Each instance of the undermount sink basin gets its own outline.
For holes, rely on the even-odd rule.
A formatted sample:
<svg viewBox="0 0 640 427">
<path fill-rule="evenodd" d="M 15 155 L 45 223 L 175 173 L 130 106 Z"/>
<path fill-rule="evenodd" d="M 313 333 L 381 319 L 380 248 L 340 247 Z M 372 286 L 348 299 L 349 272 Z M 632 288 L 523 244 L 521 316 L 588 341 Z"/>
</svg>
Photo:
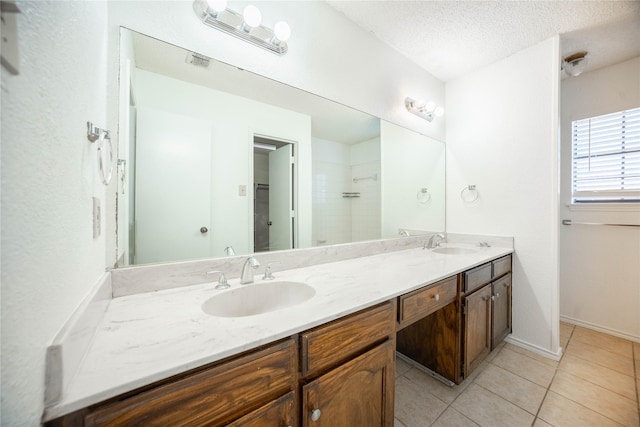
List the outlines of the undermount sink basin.
<svg viewBox="0 0 640 427">
<path fill-rule="evenodd" d="M 461 245 L 443 244 L 443 245 L 432 249 L 433 252 L 442 254 L 457 255 L 469 254 L 478 253 L 479 249 L 470 245 Z"/>
<path fill-rule="evenodd" d="M 300 304 L 314 296 L 316 292 L 314 288 L 301 282 L 283 281 L 276 281 L 272 282 L 265 282 L 242 286 L 216 295 L 205 301 L 202 305 L 203 312 L 212 316 L 225 317 L 240 317 L 251 316 L 270 312 Z"/>
</svg>

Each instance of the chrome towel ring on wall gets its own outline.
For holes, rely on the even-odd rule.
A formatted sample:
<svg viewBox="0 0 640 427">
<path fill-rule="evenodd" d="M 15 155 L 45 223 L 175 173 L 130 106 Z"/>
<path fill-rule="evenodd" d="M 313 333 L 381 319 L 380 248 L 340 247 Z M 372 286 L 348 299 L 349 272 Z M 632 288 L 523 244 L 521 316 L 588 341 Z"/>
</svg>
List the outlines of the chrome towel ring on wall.
<svg viewBox="0 0 640 427">
<path fill-rule="evenodd" d="M 90 142 L 97 143 L 97 151 L 99 172 L 102 183 L 106 186 L 108 186 L 111 180 L 113 171 L 113 146 L 110 137 L 109 131 L 107 130 L 96 127 L 92 122 L 87 122 L 87 137 Z M 108 154 L 109 158 L 108 163 L 109 164 L 107 173 L 105 170 L 104 152 L 105 144 L 108 145 Z"/>
<path fill-rule="evenodd" d="M 430 201 L 431 197 L 431 195 L 428 190 L 427 188 L 421 188 L 418 192 L 416 196 L 417 200 L 419 204 L 426 204 Z"/>
<path fill-rule="evenodd" d="M 477 189 L 476 190 L 476 185 L 469 185 L 465 187 L 464 187 L 461 192 L 461 199 L 466 203 L 471 203 L 475 202 L 478 198 L 479 197 L 479 193 Z"/>
</svg>

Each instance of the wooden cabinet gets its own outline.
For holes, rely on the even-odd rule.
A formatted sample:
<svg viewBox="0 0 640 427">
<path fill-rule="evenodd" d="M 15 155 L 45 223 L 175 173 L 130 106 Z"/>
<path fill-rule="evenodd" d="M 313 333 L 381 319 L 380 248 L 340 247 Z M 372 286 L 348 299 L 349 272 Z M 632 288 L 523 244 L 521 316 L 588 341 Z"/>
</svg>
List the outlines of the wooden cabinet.
<svg viewBox="0 0 640 427">
<path fill-rule="evenodd" d="M 465 379 L 484 359 L 511 331 L 511 274 L 512 256 L 508 255 L 462 273 L 463 291 L 461 298 L 463 308 L 462 315 L 462 375 Z"/>
<path fill-rule="evenodd" d="M 491 286 L 485 286 L 476 292 L 464 297 L 464 307 L 463 318 L 464 326 L 463 349 L 463 373 L 465 378 L 481 363 L 491 350 Z"/>
<path fill-rule="evenodd" d="M 393 412 L 395 379 L 395 304 L 393 300 L 308 331 L 301 334 L 301 373 L 302 405 L 301 410 L 302 426 L 309 427 L 329 426 L 334 427 L 345 426 L 392 427 L 394 422 Z"/>
<path fill-rule="evenodd" d="M 397 351 L 403 355 L 425 367 L 451 382 L 459 382 L 460 372 L 460 314 L 458 298 L 458 281 L 456 275 L 399 297 L 397 344 Z"/>
<path fill-rule="evenodd" d="M 387 341 L 302 386 L 302 427 L 356 427 L 360 426 L 375 427 L 392 427 L 394 423 L 393 409 L 394 401 L 394 386 L 395 370 L 393 341 Z"/>
<path fill-rule="evenodd" d="M 492 283 L 492 350 L 512 331 L 512 314 L 511 307 L 512 303 L 511 292 L 511 274 L 509 273 Z"/>
<path fill-rule="evenodd" d="M 308 426 L 351 426 L 392 427 L 394 418 L 395 339 L 396 304 L 394 299 L 307 331 L 291 338 L 148 386 L 49 422 L 47 426 L 194 426 L 269 427 Z M 321 420 L 315 420 L 322 413 Z"/>
</svg>

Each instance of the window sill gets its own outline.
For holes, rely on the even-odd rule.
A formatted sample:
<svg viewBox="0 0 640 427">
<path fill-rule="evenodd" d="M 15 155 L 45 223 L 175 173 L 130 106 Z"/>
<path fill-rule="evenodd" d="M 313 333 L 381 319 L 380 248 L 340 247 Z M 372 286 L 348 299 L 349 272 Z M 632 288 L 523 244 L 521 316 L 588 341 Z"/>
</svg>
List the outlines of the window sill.
<svg viewBox="0 0 640 427">
<path fill-rule="evenodd" d="M 614 212 L 640 212 L 640 203 L 593 203 L 585 204 L 570 204 L 566 205 L 570 211 L 591 211 Z"/>
</svg>

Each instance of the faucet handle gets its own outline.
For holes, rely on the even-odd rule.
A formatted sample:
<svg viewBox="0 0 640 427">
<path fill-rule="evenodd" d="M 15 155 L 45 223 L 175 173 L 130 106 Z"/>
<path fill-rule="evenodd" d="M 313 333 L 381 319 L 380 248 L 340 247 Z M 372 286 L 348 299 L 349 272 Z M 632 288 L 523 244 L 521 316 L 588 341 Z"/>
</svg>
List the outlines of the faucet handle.
<svg viewBox="0 0 640 427">
<path fill-rule="evenodd" d="M 271 280 L 275 279 L 275 277 L 272 272 L 271 268 L 272 264 L 276 264 L 280 262 L 271 262 L 273 263 L 268 263 L 268 264 L 263 275 L 262 280 Z"/>
<path fill-rule="evenodd" d="M 218 278 L 218 283 L 215 288 L 216 290 L 226 289 L 230 287 L 224 274 L 222 271 L 214 270 L 206 272 L 207 276 L 218 273 L 220 273 L 219 280 Z"/>
</svg>

